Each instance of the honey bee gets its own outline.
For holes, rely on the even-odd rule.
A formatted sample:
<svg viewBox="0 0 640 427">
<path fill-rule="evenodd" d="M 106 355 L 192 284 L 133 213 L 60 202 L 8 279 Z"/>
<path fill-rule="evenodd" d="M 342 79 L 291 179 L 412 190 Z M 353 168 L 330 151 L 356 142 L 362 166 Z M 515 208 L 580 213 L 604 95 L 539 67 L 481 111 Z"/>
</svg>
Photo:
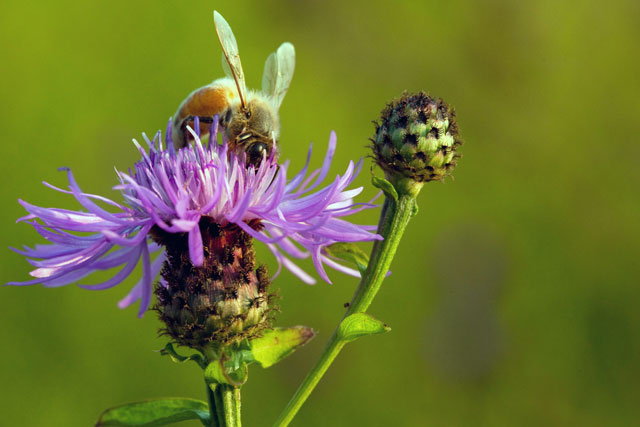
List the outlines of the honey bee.
<svg viewBox="0 0 640 427">
<path fill-rule="evenodd" d="M 182 102 L 174 116 L 172 132 L 173 143 L 176 148 L 184 147 L 188 143 L 190 136 L 187 131 L 187 126 L 194 127 L 194 118 L 198 117 L 200 123 L 212 123 L 217 114 L 219 118 L 218 124 L 225 132 L 230 151 L 239 154 L 246 153 L 247 164 L 257 165 L 266 156 L 270 155 L 280 134 L 280 124 L 278 111 L 291 82 L 295 65 L 295 50 L 291 43 L 285 42 L 267 58 L 263 74 L 261 91 L 247 90 L 236 39 L 228 23 L 218 12 L 214 10 L 214 23 L 217 35 L 222 47 L 222 64 L 226 76 L 194 91 Z"/>
</svg>

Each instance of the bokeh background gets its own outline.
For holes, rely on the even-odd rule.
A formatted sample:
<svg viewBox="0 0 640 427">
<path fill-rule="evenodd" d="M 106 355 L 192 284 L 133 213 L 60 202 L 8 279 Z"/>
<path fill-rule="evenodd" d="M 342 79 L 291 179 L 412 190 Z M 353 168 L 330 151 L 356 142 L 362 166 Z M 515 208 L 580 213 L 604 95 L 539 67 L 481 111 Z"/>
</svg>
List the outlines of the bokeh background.
<svg viewBox="0 0 640 427">
<path fill-rule="evenodd" d="M 43 206 L 78 208 L 71 198 L 42 187 L 42 179 L 64 187 L 67 179 L 56 168 L 70 166 L 85 191 L 116 196 L 114 166 L 123 170 L 138 159 L 130 138 L 162 128 L 183 98 L 192 90 L 222 75 L 211 15 L 214 8 L 222 12 L 236 32 L 249 87 L 259 87 L 264 59 L 284 40 L 297 46 L 296 74 L 282 108 L 282 155 L 299 168 L 310 140 L 315 142 L 314 165 L 319 165 L 331 130 L 338 133 L 339 147 L 333 171 L 342 172 L 348 160 L 366 156 L 373 121 L 387 102 L 405 90 L 425 90 L 455 105 L 465 146 L 454 180 L 428 184 L 420 196 L 420 213 L 411 223 L 392 267 L 393 272 L 369 311 L 392 326 L 392 333 L 360 340 L 346 348 L 293 422 L 294 426 L 567 426 L 628 426 L 640 420 L 640 264 L 640 77 L 640 3 L 633 0 L 585 1 L 373 1 L 169 2 L 116 0 L 91 2 L 3 2 L 0 8 L 0 138 L 2 142 L 0 282 L 28 279 L 29 264 L 6 247 L 40 242 L 31 227 L 13 222 L 23 214 L 18 197 Z M 177 365 L 153 352 L 167 342 L 155 334 L 160 325 L 153 311 L 138 320 L 135 307 L 122 311 L 115 306 L 137 279 L 133 277 L 124 284 L 106 292 L 90 292 L 71 286 L 58 289 L 4 287 L 0 289 L 0 426 L 90 426 L 107 406 L 151 397 L 182 396 L 205 398 L 201 375 L 196 365 Z M 335 284 L 303 285 L 287 272 L 275 281 L 281 292 L 279 325 L 307 324 L 319 331 L 315 341 L 269 371 L 253 367 L 243 393 L 244 421 L 247 426 L 270 426 L 322 349 L 355 288 L 356 280 L 333 274 Z M 358 181 L 370 197 L 369 162 Z M 361 222 L 376 223 L 374 212 L 359 216 Z M 273 269 L 273 260 L 263 249 L 261 258 Z"/>
</svg>

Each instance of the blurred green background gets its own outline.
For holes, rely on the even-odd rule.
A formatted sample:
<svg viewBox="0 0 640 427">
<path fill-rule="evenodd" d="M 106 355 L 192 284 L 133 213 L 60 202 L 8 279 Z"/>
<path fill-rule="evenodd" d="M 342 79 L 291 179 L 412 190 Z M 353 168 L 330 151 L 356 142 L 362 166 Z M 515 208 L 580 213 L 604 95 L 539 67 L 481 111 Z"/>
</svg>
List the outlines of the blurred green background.
<svg viewBox="0 0 640 427">
<path fill-rule="evenodd" d="M 259 87 L 264 60 L 282 41 L 291 41 L 297 48 L 296 74 L 282 108 L 282 158 L 291 158 L 294 171 L 302 166 L 308 142 L 315 141 L 314 165 L 319 165 L 331 130 L 337 131 L 339 147 L 332 172 L 341 173 L 349 159 L 367 156 L 366 142 L 385 103 L 405 90 L 426 90 L 456 106 L 464 144 L 455 180 L 427 185 L 420 196 L 420 213 L 410 225 L 386 283 L 369 311 L 393 327 L 391 334 L 363 339 L 346 348 L 293 422 L 294 426 L 566 426 L 627 426 L 640 419 L 640 262 L 640 143 L 640 3 L 634 0 L 586 1 L 384 1 L 165 2 L 120 0 L 91 2 L 4 2 L 0 7 L 0 135 L 2 142 L 2 248 L 41 242 L 30 226 L 13 223 L 24 212 L 16 201 L 18 197 L 43 206 L 78 208 L 71 198 L 42 187 L 41 180 L 67 186 L 59 166 L 70 166 L 84 191 L 114 196 L 115 167 L 125 169 L 138 159 L 130 138 L 162 128 L 189 91 L 223 75 L 210 11 L 216 8 L 227 18 L 236 34 L 249 87 Z M 3 287 L 0 299 L 0 426 L 90 426 L 105 407 L 150 397 L 181 396 L 204 398 L 204 388 L 198 367 L 177 365 L 155 353 L 167 340 L 156 336 L 160 325 L 153 311 L 137 320 L 135 307 L 122 311 L 115 306 L 138 278 L 134 277 L 111 291 L 91 292 L 71 286 L 58 289 Z M 269 371 L 253 367 L 242 395 L 246 426 L 270 426 L 322 349 L 356 286 L 356 280 L 332 274 L 335 284 L 304 285 L 285 272 L 275 282 L 281 293 L 279 325 L 306 324 L 319 331 L 315 341 Z M 5 248 L 0 255 L 1 282 L 28 279 L 29 266 L 21 257 Z M 368 162 L 358 182 L 371 194 Z M 376 223 L 375 211 L 359 216 L 360 223 Z M 273 260 L 263 249 L 261 258 L 273 268 Z"/>
</svg>

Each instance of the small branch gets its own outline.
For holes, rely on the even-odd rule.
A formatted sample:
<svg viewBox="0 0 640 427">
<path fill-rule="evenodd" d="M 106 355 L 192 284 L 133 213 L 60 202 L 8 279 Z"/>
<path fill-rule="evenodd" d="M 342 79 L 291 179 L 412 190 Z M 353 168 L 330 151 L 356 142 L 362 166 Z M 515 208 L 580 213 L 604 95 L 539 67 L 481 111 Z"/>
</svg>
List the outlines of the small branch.
<svg viewBox="0 0 640 427">
<path fill-rule="evenodd" d="M 405 194 L 400 196 L 397 202 L 387 197 L 382 210 L 378 231 L 384 238 L 384 240 L 375 242 L 367 269 L 361 280 L 344 317 L 356 313 L 364 313 L 372 302 L 380 287 L 386 275 L 408 222 L 415 212 L 416 205 L 415 194 Z M 286 427 L 292 420 L 344 346 L 346 342 L 339 339 L 336 328 L 316 365 L 307 375 L 290 401 L 280 415 L 274 426 L 279 427 Z"/>
</svg>

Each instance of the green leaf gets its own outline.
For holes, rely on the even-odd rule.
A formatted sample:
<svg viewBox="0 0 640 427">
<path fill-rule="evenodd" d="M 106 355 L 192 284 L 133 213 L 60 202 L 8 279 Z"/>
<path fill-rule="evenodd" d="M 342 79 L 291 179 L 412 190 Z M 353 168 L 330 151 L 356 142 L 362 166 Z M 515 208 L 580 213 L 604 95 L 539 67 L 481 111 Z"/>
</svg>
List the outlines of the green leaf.
<svg viewBox="0 0 640 427">
<path fill-rule="evenodd" d="M 227 370 L 237 370 L 241 368 L 244 363 L 249 364 L 254 361 L 251 351 L 251 347 L 249 341 L 245 339 L 241 342 L 233 346 L 231 351 L 231 355 L 225 361 L 225 365 L 227 368 Z"/>
<path fill-rule="evenodd" d="M 227 384 L 238 387 L 244 384 L 248 377 L 248 368 L 246 362 L 241 362 L 237 369 L 235 366 L 236 361 L 232 358 L 225 361 L 222 359 L 215 360 L 208 364 L 205 370 L 204 376 L 207 384 Z"/>
<path fill-rule="evenodd" d="M 307 343 L 315 336 L 315 332 L 311 328 L 303 326 L 297 326 L 289 328 L 278 328 L 265 332 L 262 337 L 251 340 L 250 342 L 253 359 L 257 362 L 264 368 L 269 367 L 283 359 L 292 353 L 299 347 Z"/>
<path fill-rule="evenodd" d="M 418 214 L 419 210 L 419 208 L 417 203 L 414 199 L 413 206 L 411 212 L 411 216 L 416 216 Z"/>
<path fill-rule="evenodd" d="M 338 328 L 338 338 L 343 341 L 350 342 L 362 336 L 384 333 L 389 331 L 392 329 L 382 322 L 365 313 L 355 313 L 343 319 Z"/>
<path fill-rule="evenodd" d="M 335 243 L 325 248 L 326 251 L 329 255 L 354 263 L 363 276 L 369 263 L 369 256 L 353 242 L 340 242 L 339 243 Z"/>
<path fill-rule="evenodd" d="M 206 369 L 206 363 L 202 355 L 195 353 L 189 356 L 183 356 L 177 353 L 173 347 L 172 343 L 168 343 L 164 348 L 160 350 L 160 354 L 168 356 L 176 363 L 183 363 L 187 361 L 192 361 L 198 364 L 201 368 Z"/>
<path fill-rule="evenodd" d="M 396 203 L 398 200 L 398 194 L 395 188 L 388 180 L 374 176 L 372 176 L 372 184 L 377 188 L 383 191 L 387 197 L 393 199 Z"/>
<path fill-rule="evenodd" d="M 205 426 L 209 424 L 210 417 L 208 404 L 199 400 L 184 398 L 167 398 L 165 399 L 155 399 L 144 401 L 129 403 L 111 408 L 102 413 L 96 425 L 97 427 L 108 426 L 144 426 L 148 427 L 165 425 L 181 421 L 188 420 L 199 419 Z"/>
</svg>

